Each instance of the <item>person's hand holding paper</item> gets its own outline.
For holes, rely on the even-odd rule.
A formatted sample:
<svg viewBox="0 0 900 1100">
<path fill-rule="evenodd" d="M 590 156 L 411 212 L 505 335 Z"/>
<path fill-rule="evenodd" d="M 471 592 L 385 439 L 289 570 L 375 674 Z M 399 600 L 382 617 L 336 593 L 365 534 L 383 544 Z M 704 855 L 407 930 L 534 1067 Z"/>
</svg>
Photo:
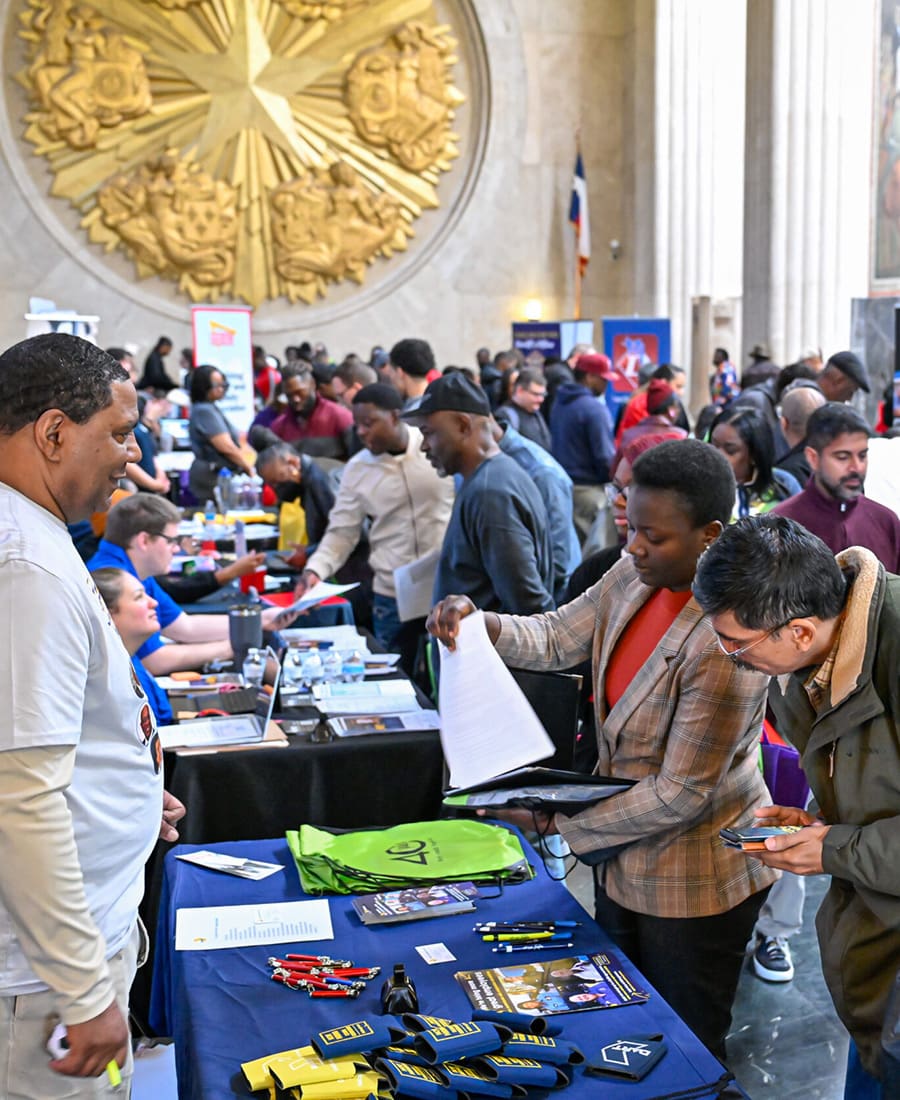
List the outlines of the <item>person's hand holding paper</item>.
<svg viewBox="0 0 900 1100">
<path fill-rule="evenodd" d="M 439 698 L 442 744 L 453 787 L 466 787 L 550 756 L 554 751 L 554 745 L 493 646 L 485 625 L 486 616 L 463 597 L 447 597 L 431 614 L 442 608 L 445 613 L 438 617 L 438 629 L 428 628 L 440 638 L 439 629 L 453 645 L 452 649 L 442 641 Z M 449 616 L 449 601 L 458 601 L 457 607 L 464 607 L 464 614 Z"/>
<path fill-rule="evenodd" d="M 428 616 L 426 628 L 443 646 L 452 652 L 456 647 L 456 642 L 459 632 L 461 620 L 478 610 L 475 605 L 468 596 L 449 595 L 435 605 Z M 488 638 L 493 646 L 499 634 L 499 623 L 495 614 L 488 612 L 483 615 Z"/>
</svg>

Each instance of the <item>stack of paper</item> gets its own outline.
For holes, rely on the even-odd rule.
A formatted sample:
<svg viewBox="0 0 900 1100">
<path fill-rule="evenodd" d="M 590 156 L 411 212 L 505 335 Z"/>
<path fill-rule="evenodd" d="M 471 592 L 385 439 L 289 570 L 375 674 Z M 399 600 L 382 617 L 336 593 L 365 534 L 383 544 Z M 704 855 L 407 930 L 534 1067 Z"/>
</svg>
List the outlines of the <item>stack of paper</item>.
<svg viewBox="0 0 900 1100">
<path fill-rule="evenodd" d="M 413 684 L 407 680 L 386 680 L 378 682 L 332 683 L 317 685 L 312 689 L 317 706 L 321 712 L 331 715 L 343 715 L 352 714 L 375 715 L 396 714 L 420 709 Z"/>
</svg>

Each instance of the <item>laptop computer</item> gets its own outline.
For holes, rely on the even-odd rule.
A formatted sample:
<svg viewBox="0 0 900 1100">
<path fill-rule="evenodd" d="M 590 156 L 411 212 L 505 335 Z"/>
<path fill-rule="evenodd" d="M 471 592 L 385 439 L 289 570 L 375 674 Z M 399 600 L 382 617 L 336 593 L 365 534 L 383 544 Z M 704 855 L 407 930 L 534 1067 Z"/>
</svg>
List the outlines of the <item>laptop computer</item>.
<svg viewBox="0 0 900 1100">
<path fill-rule="evenodd" d="M 179 450 L 184 449 L 191 449 L 189 433 L 189 420 L 185 418 L 171 417 L 162 417 L 159 421 L 160 430 L 172 438 L 174 448 Z"/>
<path fill-rule="evenodd" d="M 238 744 L 252 744 L 263 740 L 274 711 L 281 671 L 279 665 L 274 685 L 261 687 L 257 692 L 256 705 L 253 713 L 204 717 L 183 721 L 177 724 L 162 726 L 157 729 L 163 749 L 198 747 L 206 748 Z"/>
</svg>

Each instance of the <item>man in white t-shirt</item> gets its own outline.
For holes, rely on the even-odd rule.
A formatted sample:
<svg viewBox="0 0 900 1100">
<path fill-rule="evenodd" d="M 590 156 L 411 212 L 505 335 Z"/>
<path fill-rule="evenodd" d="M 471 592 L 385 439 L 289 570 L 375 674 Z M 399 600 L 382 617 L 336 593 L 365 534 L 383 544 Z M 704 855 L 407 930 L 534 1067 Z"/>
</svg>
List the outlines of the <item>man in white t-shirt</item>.
<svg viewBox="0 0 900 1100">
<path fill-rule="evenodd" d="M 176 799 L 163 798 L 160 749 L 153 714 L 110 617 L 70 539 L 66 526 L 105 508 L 127 462 L 135 460 L 136 393 L 125 370 L 109 355 L 79 338 L 52 333 L 28 339 L 0 354 L 0 599 L 5 627 L 0 642 L 0 995 L 0 1094 L 7 1098 L 97 1097 L 109 1094 L 108 1063 L 116 1061 L 129 1081 L 132 1068 L 126 1007 L 139 949 L 138 904 L 142 894 L 144 865 L 158 837 L 177 838 L 173 823 L 185 812 Z M 66 1025 L 70 1050 L 63 1059 L 51 1060 L 45 1049 L 47 1023 L 57 1016 Z"/>
</svg>

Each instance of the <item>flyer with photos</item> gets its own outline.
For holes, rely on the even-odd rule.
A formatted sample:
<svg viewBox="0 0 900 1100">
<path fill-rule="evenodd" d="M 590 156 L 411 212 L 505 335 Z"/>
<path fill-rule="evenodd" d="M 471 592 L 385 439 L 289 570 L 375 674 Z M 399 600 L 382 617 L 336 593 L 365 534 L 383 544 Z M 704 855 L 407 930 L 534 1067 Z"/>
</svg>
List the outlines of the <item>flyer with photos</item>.
<svg viewBox="0 0 900 1100">
<path fill-rule="evenodd" d="M 634 985 L 616 955 L 604 951 L 588 955 L 579 955 L 543 962 L 531 961 L 480 971 L 460 971 L 455 976 L 475 1009 L 543 1016 L 586 1010 L 611 1008 L 646 1002 L 650 994 L 644 989 Z"/>
</svg>

